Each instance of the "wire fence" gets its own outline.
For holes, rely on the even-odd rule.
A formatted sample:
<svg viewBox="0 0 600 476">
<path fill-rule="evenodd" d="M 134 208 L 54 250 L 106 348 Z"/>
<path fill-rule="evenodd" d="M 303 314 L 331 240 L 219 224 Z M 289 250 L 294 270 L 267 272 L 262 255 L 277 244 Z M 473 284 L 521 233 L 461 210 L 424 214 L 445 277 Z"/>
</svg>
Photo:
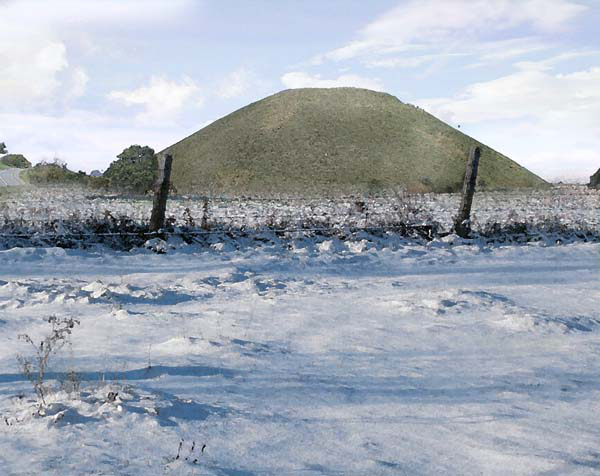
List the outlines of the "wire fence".
<svg viewBox="0 0 600 476">
<path fill-rule="evenodd" d="M 357 195 L 331 198 L 311 197 L 267 197 L 177 196 L 170 198 L 165 228 L 158 233 L 149 231 L 149 221 L 152 203 L 150 198 L 109 195 L 91 195 L 81 192 L 35 192 L 0 202 L 0 245 L 5 247 L 19 239 L 18 245 L 59 243 L 73 245 L 76 240 L 104 242 L 121 240 L 128 246 L 156 237 L 167 238 L 176 236 L 193 241 L 213 236 L 248 237 L 267 233 L 273 236 L 287 236 L 302 234 L 328 235 L 391 234 L 429 240 L 450 232 L 460 196 L 448 194 L 416 194 L 398 193 L 385 196 Z M 566 187 L 541 192 L 486 192 L 477 194 L 472 216 L 474 229 L 483 235 L 549 233 L 588 237 L 600 235 L 600 193 L 580 187 Z"/>
<path fill-rule="evenodd" d="M 433 229 L 430 225 L 420 225 L 422 226 L 370 227 L 364 227 L 353 229 L 346 229 L 339 227 L 303 228 L 272 228 L 245 230 L 224 229 L 187 231 L 162 230 L 154 232 L 149 231 L 131 232 L 117 231 L 119 232 L 78 232 L 56 233 L 49 233 L 45 235 L 42 233 L 1 233 L 0 237 L 29 238 L 36 236 L 40 238 L 57 236 L 70 238 L 99 236 L 110 237 L 130 236 L 143 237 L 189 236 L 228 235 L 236 235 L 240 236 L 253 234 L 256 235 L 263 233 L 285 234 L 292 233 L 320 233 L 324 234 L 343 233 L 355 233 L 359 231 L 363 231 L 369 233 L 381 233 L 413 230 L 424 235 L 430 236 Z"/>
</svg>

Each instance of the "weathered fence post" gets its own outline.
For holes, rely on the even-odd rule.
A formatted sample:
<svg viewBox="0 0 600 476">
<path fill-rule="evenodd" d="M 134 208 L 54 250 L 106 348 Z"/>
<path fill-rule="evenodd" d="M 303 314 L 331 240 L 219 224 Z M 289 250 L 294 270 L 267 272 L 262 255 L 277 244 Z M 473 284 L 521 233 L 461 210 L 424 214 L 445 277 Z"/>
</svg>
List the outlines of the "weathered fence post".
<svg viewBox="0 0 600 476">
<path fill-rule="evenodd" d="M 470 224 L 470 216 L 473 198 L 475 190 L 479 162 L 481 151 L 479 147 L 473 146 L 470 151 L 467 163 L 463 186 L 461 202 L 458 213 L 454 225 L 454 230 L 460 237 L 467 238 L 471 232 Z"/>
<path fill-rule="evenodd" d="M 158 171 L 155 185 L 153 205 L 150 223 L 150 232 L 156 232 L 164 227 L 166 207 L 170 183 L 170 176 L 173 157 L 169 154 L 160 154 L 157 158 Z"/>
</svg>

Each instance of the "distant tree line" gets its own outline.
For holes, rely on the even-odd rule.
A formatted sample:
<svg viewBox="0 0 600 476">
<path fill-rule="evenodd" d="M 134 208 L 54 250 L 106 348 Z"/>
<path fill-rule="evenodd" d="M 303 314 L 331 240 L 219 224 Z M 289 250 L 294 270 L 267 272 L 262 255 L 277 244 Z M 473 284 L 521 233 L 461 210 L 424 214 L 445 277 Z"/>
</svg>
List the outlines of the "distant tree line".
<svg viewBox="0 0 600 476">
<path fill-rule="evenodd" d="M 103 174 L 95 173 L 88 175 L 83 171 L 74 172 L 68 169 L 66 162 L 58 158 L 48 161 L 43 161 L 33 166 L 22 156 L 10 155 L 15 157 L 10 159 L 10 163 L 6 162 L 9 166 L 25 168 L 30 168 L 26 173 L 25 178 L 33 185 L 78 185 L 98 189 L 112 190 L 121 193 L 128 193 L 143 194 L 151 190 L 154 184 L 157 164 L 154 150 L 147 146 L 133 145 L 122 151 Z M 0 151 L 6 152 L 6 147 L 4 143 L 0 143 Z M 0 159 L 4 163 L 4 159 L 9 155 Z M 16 158 L 21 156 L 23 160 Z"/>
</svg>

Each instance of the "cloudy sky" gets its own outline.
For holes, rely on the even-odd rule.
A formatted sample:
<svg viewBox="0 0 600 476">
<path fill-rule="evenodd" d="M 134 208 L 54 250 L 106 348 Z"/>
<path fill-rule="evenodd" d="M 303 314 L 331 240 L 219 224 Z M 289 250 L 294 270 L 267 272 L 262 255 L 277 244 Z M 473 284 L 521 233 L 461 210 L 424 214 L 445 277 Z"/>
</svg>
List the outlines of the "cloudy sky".
<svg viewBox="0 0 600 476">
<path fill-rule="evenodd" d="M 448 123 L 504 153 L 545 178 L 586 178 L 600 168 L 600 0 L 224 0 L 0 0 L 0 138 L 11 152 L 22 153 L 34 161 L 60 157 L 76 170 L 104 169 L 129 144 L 146 144 L 159 150 L 248 103 L 286 88 L 356 86 L 389 92 L 405 102 L 417 104 Z"/>
</svg>

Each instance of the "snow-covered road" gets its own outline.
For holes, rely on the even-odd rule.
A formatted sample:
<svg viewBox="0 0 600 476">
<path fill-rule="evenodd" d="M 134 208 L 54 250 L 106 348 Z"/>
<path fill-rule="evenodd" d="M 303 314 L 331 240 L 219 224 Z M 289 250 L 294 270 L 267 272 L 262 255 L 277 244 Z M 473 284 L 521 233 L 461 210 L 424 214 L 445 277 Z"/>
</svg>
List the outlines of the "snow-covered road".
<svg viewBox="0 0 600 476">
<path fill-rule="evenodd" d="M 24 185 L 23 179 L 21 181 L 20 174 L 24 169 L 12 168 L 6 169 L 0 169 L 0 187 L 5 186 L 13 186 Z"/>
<path fill-rule="evenodd" d="M 201 251 L 192 249 L 166 254 L 64 251 L 60 249 L 16 249 L 0 252 L 0 412 L 6 428 L 0 436 L 0 464 L 5 474 L 258 475 L 587 475 L 600 474 L 600 313 L 600 245 L 495 247 L 453 246 L 443 242 L 378 249 L 334 242 L 290 250 Z M 53 393 L 46 417 L 33 417 L 33 392 L 16 366 L 16 354 L 31 355 L 26 343 L 16 338 L 24 332 L 39 340 L 47 330 L 42 318 L 53 314 L 79 318 L 70 346 L 54 357 L 50 377 L 69 383 L 64 375 L 72 370 L 79 374 L 79 391 Z M 120 393 L 115 402 L 108 402 L 109 391 Z"/>
</svg>

